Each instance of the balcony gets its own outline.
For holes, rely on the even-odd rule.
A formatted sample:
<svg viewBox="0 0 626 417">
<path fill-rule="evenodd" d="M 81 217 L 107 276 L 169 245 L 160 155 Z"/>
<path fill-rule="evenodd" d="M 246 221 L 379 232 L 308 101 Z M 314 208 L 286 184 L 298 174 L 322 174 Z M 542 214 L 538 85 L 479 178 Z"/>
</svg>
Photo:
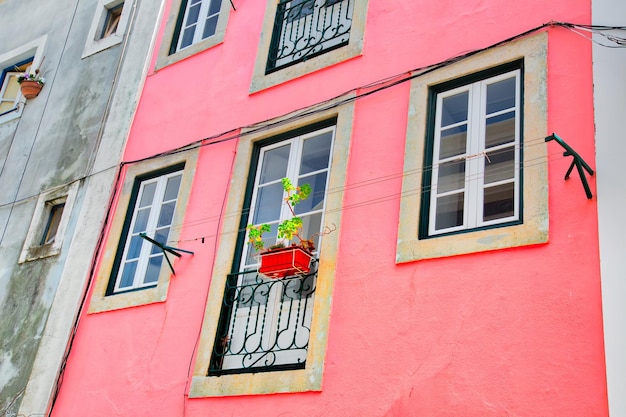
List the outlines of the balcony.
<svg viewBox="0 0 626 417">
<path fill-rule="evenodd" d="M 317 262 L 314 261 L 312 271 L 309 275 L 287 277 L 283 279 L 269 279 L 255 271 L 236 273 L 228 276 L 219 324 L 208 375 L 219 375 L 237 373 L 273 371 L 304 368 L 308 349 L 317 275 Z"/>
<path fill-rule="evenodd" d="M 319 55 L 348 44 L 352 25 L 352 18 L 355 0 L 281 0 L 278 4 L 266 70 L 267 74 Z"/>
</svg>

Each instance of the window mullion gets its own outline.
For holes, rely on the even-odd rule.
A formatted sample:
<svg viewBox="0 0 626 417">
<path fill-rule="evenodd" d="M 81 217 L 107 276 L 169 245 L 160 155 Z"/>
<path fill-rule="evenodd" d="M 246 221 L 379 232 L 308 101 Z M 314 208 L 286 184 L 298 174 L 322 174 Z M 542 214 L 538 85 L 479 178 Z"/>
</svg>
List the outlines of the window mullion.
<svg viewBox="0 0 626 417">
<path fill-rule="evenodd" d="M 212 0 L 202 0 L 197 23 L 196 24 L 196 29 L 195 29 L 193 42 L 194 44 L 202 40 L 202 37 L 204 32 L 204 28 L 208 15 L 209 7 Z"/>
<path fill-rule="evenodd" d="M 481 97 L 482 91 L 480 82 L 476 82 L 470 86 L 469 94 L 468 123 L 468 149 L 466 157 L 466 190 L 464 224 L 465 228 L 471 228 L 476 227 L 482 201 L 480 197 L 480 188 L 482 184 L 480 164 L 482 161 L 482 157 L 478 156 L 482 149 L 481 142 L 483 137 L 484 127 L 484 110 Z M 480 199 L 481 203 L 477 202 Z"/>
</svg>

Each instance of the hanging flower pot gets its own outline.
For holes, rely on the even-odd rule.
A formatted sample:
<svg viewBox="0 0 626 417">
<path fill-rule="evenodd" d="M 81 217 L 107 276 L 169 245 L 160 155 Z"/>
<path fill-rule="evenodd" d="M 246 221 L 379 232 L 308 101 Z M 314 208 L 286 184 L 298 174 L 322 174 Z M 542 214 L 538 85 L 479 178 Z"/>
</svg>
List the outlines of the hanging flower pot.
<svg viewBox="0 0 626 417">
<path fill-rule="evenodd" d="M 279 248 L 270 250 L 260 253 L 261 263 L 259 270 L 260 273 L 270 278 L 277 279 L 295 275 L 301 275 L 309 273 L 311 261 L 313 257 L 310 252 L 299 246 L 289 246 L 291 247 Z"/>
<path fill-rule="evenodd" d="M 18 76 L 17 80 L 20 85 L 22 95 L 26 98 L 29 99 L 37 97 L 45 83 L 45 78 L 41 77 L 39 69 L 37 69 L 34 74 L 26 72 Z"/>
<path fill-rule="evenodd" d="M 37 81 L 29 80 L 25 80 L 20 83 L 21 92 L 24 97 L 28 99 L 34 98 L 38 96 L 44 84 L 41 84 Z"/>
</svg>

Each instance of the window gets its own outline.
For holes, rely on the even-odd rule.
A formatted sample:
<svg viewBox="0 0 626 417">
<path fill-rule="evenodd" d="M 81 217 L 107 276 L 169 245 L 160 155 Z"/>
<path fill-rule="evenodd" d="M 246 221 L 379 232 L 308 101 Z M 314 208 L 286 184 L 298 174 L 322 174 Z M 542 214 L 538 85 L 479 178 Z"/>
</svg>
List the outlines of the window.
<svg viewBox="0 0 626 417">
<path fill-rule="evenodd" d="M 100 39 L 105 38 L 114 34 L 115 34 L 118 28 L 122 13 L 124 5 L 124 3 L 114 6 L 108 9 L 107 10 L 106 17 L 103 29 L 101 34 Z"/>
<path fill-rule="evenodd" d="M 407 128 L 406 147 L 396 261 L 403 262 L 478 252 L 548 242 L 547 151 L 543 138 L 547 135 L 546 66 L 547 39 L 544 33 L 529 38 L 509 43 L 421 75 L 417 74 L 411 85 L 411 102 Z"/>
<path fill-rule="evenodd" d="M 424 194 L 429 206 L 428 215 L 421 220 L 427 224 L 428 236 L 449 232 L 468 230 L 480 227 L 509 223 L 521 219 L 520 206 L 520 69 L 439 92 L 437 86 L 431 90 L 436 104 L 430 122 L 434 127 L 432 154 L 428 155 L 426 166 L 432 165 L 432 171 L 424 170 Z"/>
<path fill-rule="evenodd" d="M 61 251 L 65 233 L 69 223 L 70 215 L 76 196 L 79 183 L 75 182 L 76 183 L 41 193 L 36 204 L 33 216 L 18 262 L 21 263 L 58 255 Z"/>
<path fill-rule="evenodd" d="M 121 43 L 129 23 L 130 13 L 131 7 L 124 7 L 124 0 L 98 0 L 95 14 L 91 24 L 82 56 L 84 58 Z"/>
<path fill-rule="evenodd" d="M 182 176 L 181 166 L 174 172 L 137 180 L 133 198 L 135 207 L 129 208 L 130 221 L 123 235 L 122 242 L 118 250 L 118 258 L 119 268 L 114 268 L 111 293 L 156 286 L 160 274 L 164 255 L 160 249 L 141 237 L 142 233 L 162 244 L 167 244 L 175 210 Z"/>
<path fill-rule="evenodd" d="M 321 390 L 326 346 L 329 328 L 333 285 L 338 264 L 337 251 L 341 225 L 343 194 L 355 105 L 351 103 L 294 121 L 289 119 L 291 115 L 271 121 L 276 123 L 271 131 L 256 131 L 242 136 L 237 146 L 233 174 L 229 183 L 225 213 L 244 213 L 240 216 L 224 216 L 216 255 L 189 396 L 197 397 L 259 394 Z M 270 281 L 256 274 L 256 260 L 246 246 L 245 229 L 248 222 L 276 222 L 281 216 L 275 209 L 283 207 L 275 201 L 282 197 L 282 188 L 274 186 L 274 180 L 284 172 L 296 183 L 309 183 L 316 191 L 315 195 L 297 206 L 308 219 L 308 232 L 314 233 L 324 225 L 337 230 L 318 239 L 318 252 L 310 274 Z M 266 323 L 270 329 L 264 329 L 263 337 L 251 336 L 243 327 L 242 320 L 249 312 L 251 325 Z M 249 336 L 253 360 L 244 362 L 241 339 Z M 227 300 L 237 300 L 231 309 L 223 305 Z M 225 338 L 229 328 L 234 332 Z"/>
<path fill-rule="evenodd" d="M 221 320 L 209 373 L 218 375 L 229 371 L 244 372 L 257 372 L 263 370 L 305 368 L 317 275 L 314 270 L 306 276 L 294 276 L 279 280 L 270 279 L 258 274 L 258 260 L 252 245 L 245 245 L 242 230 L 239 251 L 242 257 L 235 259 L 234 272 L 229 275 L 221 315 Z M 309 184 L 312 189 L 311 196 L 296 207 L 296 214 L 304 221 L 302 236 L 314 238 L 315 247 L 319 246 L 322 228 L 334 132 L 334 120 L 308 127 L 305 131 L 278 137 L 257 145 L 258 159 L 253 170 L 254 184 L 248 191 L 252 203 L 249 209 L 244 209 L 245 214 L 241 224 L 270 224 L 272 229 L 271 237 L 266 240 L 266 246 L 276 243 L 277 224 L 292 215 L 284 202 L 281 179 L 288 176 L 294 184 Z"/>
<path fill-rule="evenodd" d="M 160 157 L 127 166 L 123 174 L 125 179 L 119 192 L 117 207 L 114 211 L 96 274 L 94 289 L 88 313 L 95 313 L 165 301 L 166 299 L 172 273 L 161 249 L 139 236 L 140 232 L 159 243 L 177 246 L 171 242 L 178 241 L 192 182 L 197 156 L 197 150 L 191 150 L 177 154 Z"/>
<path fill-rule="evenodd" d="M 33 59 L 32 57 L 24 61 L 11 65 L 3 70 L 0 79 L 1 83 L 0 88 L 0 114 L 11 111 L 11 110 L 15 109 L 18 104 L 19 99 L 22 97 L 20 91 L 20 86 L 17 80 L 19 75 L 27 71 L 31 67 Z"/>
<path fill-rule="evenodd" d="M 209 37 L 215 35 L 222 0 L 188 0 L 184 8 L 184 15 L 176 47 L 176 51 L 182 49 Z"/>
<path fill-rule="evenodd" d="M 352 58 L 361 54 L 367 10 L 367 0 L 267 0 L 267 10 L 251 87 L 251 93 L 301 76 Z"/>
<path fill-rule="evenodd" d="M 272 72 L 290 65 L 306 60 L 334 49 L 347 45 L 349 41 L 355 0 L 281 0 L 278 4 L 268 60 L 266 73 Z"/>
<path fill-rule="evenodd" d="M 219 44 L 223 41 L 227 22 L 230 11 L 230 2 L 226 0 L 173 0 L 157 62 L 157 69 L 165 66 Z"/>
</svg>

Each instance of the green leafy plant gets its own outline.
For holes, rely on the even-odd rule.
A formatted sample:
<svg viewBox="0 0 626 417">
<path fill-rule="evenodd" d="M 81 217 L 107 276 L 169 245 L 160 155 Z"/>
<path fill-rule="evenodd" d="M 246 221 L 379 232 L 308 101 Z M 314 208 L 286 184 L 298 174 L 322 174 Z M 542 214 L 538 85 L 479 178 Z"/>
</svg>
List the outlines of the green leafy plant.
<svg viewBox="0 0 626 417">
<path fill-rule="evenodd" d="M 310 184 L 303 184 L 299 186 L 294 186 L 289 178 L 284 178 L 281 180 L 283 189 L 287 194 L 285 200 L 292 214 L 292 217 L 278 224 L 277 235 L 278 239 L 291 240 L 296 237 L 304 248 L 310 251 L 314 249 L 312 241 L 304 238 L 300 235 L 303 225 L 302 219 L 295 214 L 295 206 L 309 197 L 312 190 Z M 270 232 L 271 228 L 269 224 L 251 225 L 247 225 L 249 243 L 251 243 L 257 251 L 261 251 L 265 250 L 263 238 L 264 233 Z"/>
</svg>

